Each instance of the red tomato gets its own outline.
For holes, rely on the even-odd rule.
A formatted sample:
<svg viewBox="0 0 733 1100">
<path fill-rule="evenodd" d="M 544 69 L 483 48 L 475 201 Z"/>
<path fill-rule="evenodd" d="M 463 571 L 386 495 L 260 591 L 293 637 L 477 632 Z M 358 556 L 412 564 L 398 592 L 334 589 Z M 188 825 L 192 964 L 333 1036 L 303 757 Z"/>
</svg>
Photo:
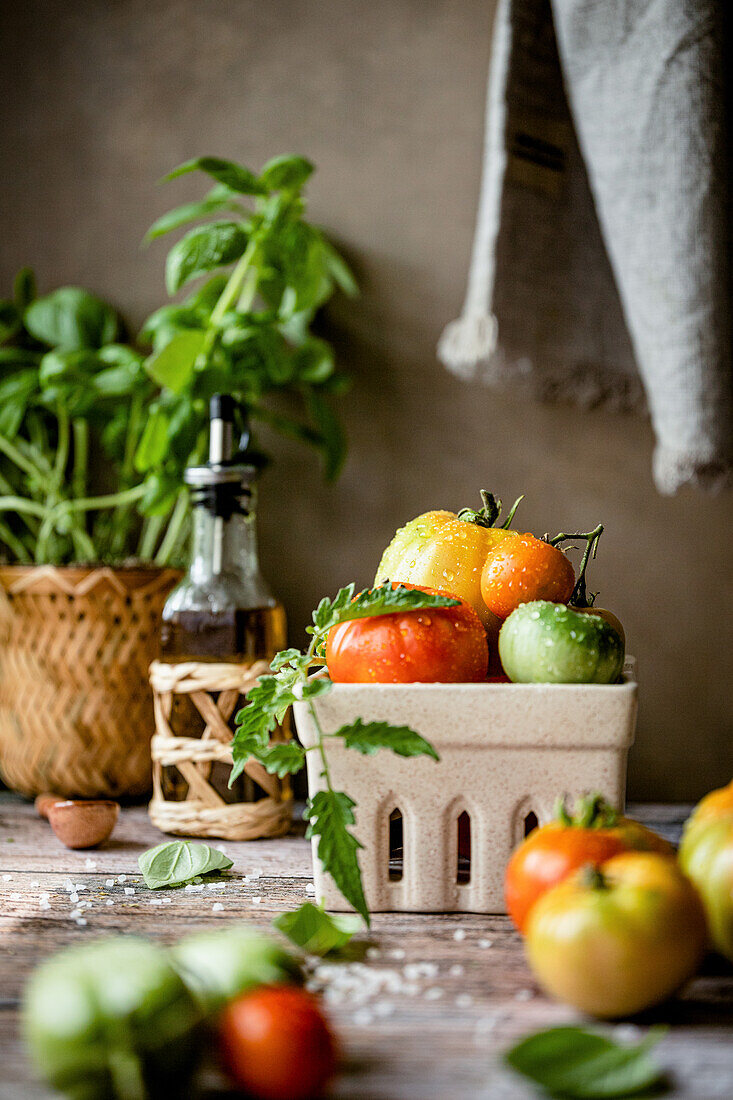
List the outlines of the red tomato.
<svg viewBox="0 0 733 1100">
<path fill-rule="evenodd" d="M 501 619 L 506 619 L 520 604 L 540 600 L 561 603 L 566 603 L 572 594 L 575 580 L 573 566 L 563 551 L 530 534 L 515 534 L 505 538 L 489 554 L 484 565 L 481 578 L 481 593 L 487 608 Z"/>
<path fill-rule="evenodd" d="M 345 622 L 330 630 L 326 646 L 326 659 L 330 678 L 337 683 L 477 682 L 486 679 L 489 654 L 485 630 L 477 613 L 466 601 L 460 600 L 459 606 L 392 613 Z M 452 594 L 421 586 L 420 591 L 444 595 Z"/>
<path fill-rule="evenodd" d="M 530 912 L 540 897 L 571 874 L 586 865 L 597 866 L 615 855 L 631 850 L 655 852 L 666 855 L 674 854 L 669 843 L 641 824 L 618 814 L 601 799 L 592 796 L 579 804 L 583 808 L 576 817 L 553 821 L 532 831 L 511 856 L 505 872 L 505 898 L 509 915 L 519 931 L 524 933 Z M 582 813 L 587 805 L 587 814 Z"/>
<path fill-rule="evenodd" d="M 219 1026 L 220 1047 L 225 1065 L 236 1084 L 257 1100 L 306 1100 L 319 1095 L 335 1071 L 336 1061 L 335 1042 L 315 997 L 301 989 L 288 986 L 269 986 L 241 996 L 229 1004 L 220 1017 Z"/>
</svg>

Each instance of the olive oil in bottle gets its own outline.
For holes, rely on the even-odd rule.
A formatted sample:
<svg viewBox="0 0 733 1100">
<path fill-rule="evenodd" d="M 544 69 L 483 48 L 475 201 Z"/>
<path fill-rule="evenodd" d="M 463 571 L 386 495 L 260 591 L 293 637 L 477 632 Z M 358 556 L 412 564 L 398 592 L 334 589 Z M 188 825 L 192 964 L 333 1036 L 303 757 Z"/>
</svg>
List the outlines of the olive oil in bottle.
<svg viewBox="0 0 733 1100">
<path fill-rule="evenodd" d="M 168 598 L 162 614 L 161 659 L 166 663 L 197 662 L 251 664 L 260 659 L 269 660 L 286 645 L 286 621 L 283 606 L 275 599 L 261 574 L 257 552 L 254 485 L 257 469 L 246 462 L 246 455 L 231 459 L 234 413 L 232 398 L 218 394 L 212 399 L 209 459 L 205 465 L 187 468 L 184 477 L 192 492 L 193 514 L 192 553 L 188 572 Z M 229 766 L 213 762 L 207 780 L 227 803 L 253 800 L 264 794 L 245 773 L 228 789 Z M 175 736 L 200 737 L 207 725 L 188 694 L 174 694 L 170 725 Z M 166 800 L 185 800 L 189 786 L 175 766 L 163 767 L 162 786 Z M 233 714 L 226 716 L 233 732 L 234 708 Z"/>
</svg>

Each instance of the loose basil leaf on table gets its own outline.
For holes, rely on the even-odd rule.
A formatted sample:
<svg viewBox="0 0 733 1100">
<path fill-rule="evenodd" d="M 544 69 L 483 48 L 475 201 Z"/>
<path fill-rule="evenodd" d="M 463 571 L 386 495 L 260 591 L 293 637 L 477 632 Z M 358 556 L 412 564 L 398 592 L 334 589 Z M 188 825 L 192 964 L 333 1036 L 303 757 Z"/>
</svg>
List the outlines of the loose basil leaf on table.
<svg viewBox="0 0 733 1100">
<path fill-rule="evenodd" d="M 234 862 L 220 851 L 205 844 L 186 841 L 172 841 L 163 843 L 141 854 L 137 860 L 146 884 L 150 889 L 154 889 L 182 885 L 190 882 L 197 877 L 216 871 L 228 870 Z"/>
<path fill-rule="evenodd" d="M 364 927 L 362 919 L 358 916 L 350 914 L 330 914 L 312 902 L 306 902 L 295 911 L 283 913 L 273 921 L 273 925 L 294 944 L 309 954 L 323 956 L 340 950 L 349 943 L 353 936 Z"/>
<path fill-rule="evenodd" d="M 650 1055 L 650 1050 L 663 1036 L 665 1028 L 652 1028 L 639 1044 L 621 1044 L 601 1034 L 578 1027 L 560 1026 L 531 1034 L 505 1053 L 504 1060 L 511 1068 L 534 1081 L 552 1097 L 570 1100 L 630 1100 L 635 1097 L 663 1094 L 666 1090 L 665 1074 Z"/>
</svg>

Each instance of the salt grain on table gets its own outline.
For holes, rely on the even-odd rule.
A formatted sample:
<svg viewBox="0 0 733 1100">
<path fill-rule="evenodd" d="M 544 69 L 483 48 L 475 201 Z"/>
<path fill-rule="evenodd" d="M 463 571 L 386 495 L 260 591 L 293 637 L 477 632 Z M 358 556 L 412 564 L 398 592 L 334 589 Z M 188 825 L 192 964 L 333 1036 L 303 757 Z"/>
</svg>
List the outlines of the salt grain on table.
<svg viewBox="0 0 733 1100">
<path fill-rule="evenodd" d="M 18 901 L 22 900 L 22 894 L 19 892 L 12 892 L 9 896 L 11 900 Z"/>
<path fill-rule="evenodd" d="M 453 932 L 453 938 L 456 942 L 460 942 L 464 940 L 466 936 L 466 933 L 464 929 L 458 928 Z"/>
<path fill-rule="evenodd" d="M 390 957 L 396 960 L 400 960 L 405 958 L 406 954 L 405 950 L 400 948 L 392 950 L 388 953 Z"/>
<path fill-rule="evenodd" d="M 3 874 L 2 878 L 4 882 L 5 881 L 11 881 L 13 875 L 9 874 Z"/>
<path fill-rule="evenodd" d="M 125 882 L 127 877 L 125 874 L 120 874 L 122 875 L 117 876 L 117 882 L 119 883 L 123 883 Z"/>
<path fill-rule="evenodd" d="M 85 859 L 85 869 L 90 870 L 94 870 L 98 867 L 96 862 L 90 858 Z"/>
<path fill-rule="evenodd" d="M 456 1007 L 467 1007 L 471 1006 L 474 1002 L 472 996 L 468 994 L 461 994 L 456 997 L 455 1001 Z"/>
<path fill-rule="evenodd" d="M 436 1000 L 442 997 L 444 992 L 441 988 L 434 987 L 427 990 L 425 994 L 425 1000 Z"/>
<path fill-rule="evenodd" d="M 114 905 L 114 901 L 111 899 L 110 899 L 105 902 L 106 906 L 110 906 Z"/>
<path fill-rule="evenodd" d="M 533 994 L 532 990 L 526 989 L 522 989 L 517 992 L 514 996 L 515 1001 L 527 1001 L 533 998 L 534 994 Z"/>
<path fill-rule="evenodd" d="M 450 968 L 449 972 L 450 976 L 455 977 L 460 977 L 464 975 L 464 968 L 461 964 L 456 964 Z"/>
<path fill-rule="evenodd" d="M 105 886 L 110 887 L 114 886 L 115 879 L 108 879 L 106 880 L 105 881 Z"/>
<path fill-rule="evenodd" d="M 217 902 L 213 904 L 212 909 L 213 912 L 218 912 L 223 910 L 224 908 L 223 904 L 219 902 Z"/>
<path fill-rule="evenodd" d="M 251 898 L 253 905 L 258 905 L 260 904 L 262 899 L 261 896 L 255 896 Z"/>
<path fill-rule="evenodd" d="M 312 883 L 307 883 L 305 888 L 307 894 L 311 895 L 315 895 L 316 891 L 316 886 Z"/>
<path fill-rule="evenodd" d="M 32 880 L 30 884 L 31 888 L 37 888 L 40 886 L 40 882 L 36 880 Z"/>
<path fill-rule="evenodd" d="M 125 887 L 124 889 L 124 893 L 129 896 L 135 894 L 135 889 L 132 887 Z"/>
<path fill-rule="evenodd" d="M 479 939 L 478 946 L 482 949 L 489 949 L 492 945 L 493 941 L 489 939 Z"/>
<path fill-rule="evenodd" d="M 185 892 L 202 892 L 205 888 L 203 884 L 199 885 L 189 884 L 184 887 Z"/>
</svg>

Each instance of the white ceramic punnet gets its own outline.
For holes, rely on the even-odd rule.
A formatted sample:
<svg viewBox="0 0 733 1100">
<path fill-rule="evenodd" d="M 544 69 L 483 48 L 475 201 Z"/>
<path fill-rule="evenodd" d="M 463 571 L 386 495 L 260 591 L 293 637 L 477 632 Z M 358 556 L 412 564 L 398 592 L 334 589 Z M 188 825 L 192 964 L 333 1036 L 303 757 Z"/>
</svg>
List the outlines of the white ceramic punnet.
<svg viewBox="0 0 733 1100">
<path fill-rule="evenodd" d="M 334 740 L 327 747 L 333 787 L 347 792 L 356 803 L 354 833 L 364 847 L 359 854 L 366 899 L 371 911 L 504 913 L 503 874 L 511 851 L 524 835 L 526 818 L 533 813 L 541 824 L 551 818 L 558 795 L 574 797 L 599 790 L 615 807 L 624 808 L 627 752 L 634 739 L 638 693 L 633 661 L 628 660 L 622 684 L 608 685 L 537 684 L 338 684 L 313 702 L 325 734 L 359 718 L 410 726 L 432 743 L 442 759 L 398 757 L 385 749 L 366 757 Z M 395 809 L 403 814 L 403 863 L 400 881 L 389 880 L 389 818 Z M 350 908 L 319 863 L 314 839 L 315 895 L 333 910 Z M 458 882 L 458 818 L 466 811 L 471 823 L 470 881 Z M 294 706 L 298 736 L 307 748 L 315 742 L 315 729 L 306 703 Z M 308 780 L 311 797 L 324 787 L 318 754 L 308 753 Z"/>
</svg>

